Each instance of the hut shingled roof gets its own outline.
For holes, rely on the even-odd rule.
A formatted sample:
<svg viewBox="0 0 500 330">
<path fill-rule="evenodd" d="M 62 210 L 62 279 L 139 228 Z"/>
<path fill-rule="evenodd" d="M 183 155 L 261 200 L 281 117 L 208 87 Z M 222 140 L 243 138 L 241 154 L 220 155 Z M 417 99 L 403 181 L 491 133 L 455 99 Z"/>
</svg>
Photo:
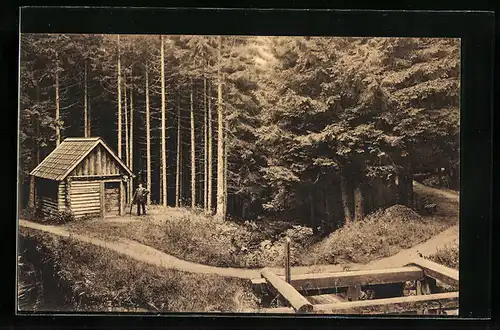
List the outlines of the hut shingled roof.
<svg viewBox="0 0 500 330">
<path fill-rule="evenodd" d="M 96 147 L 100 144 L 102 145 L 129 175 L 133 176 L 133 174 L 130 170 L 114 153 L 100 137 L 92 137 L 90 138 L 67 138 L 42 161 L 30 174 L 37 177 L 58 181 L 64 180 L 69 173 Z"/>
</svg>

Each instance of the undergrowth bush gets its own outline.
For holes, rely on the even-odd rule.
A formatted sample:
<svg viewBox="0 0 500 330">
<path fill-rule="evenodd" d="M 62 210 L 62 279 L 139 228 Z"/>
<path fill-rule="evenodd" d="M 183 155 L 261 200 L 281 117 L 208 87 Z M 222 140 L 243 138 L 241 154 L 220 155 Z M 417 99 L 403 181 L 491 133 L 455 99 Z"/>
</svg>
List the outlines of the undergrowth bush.
<svg viewBox="0 0 500 330">
<path fill-rule="evenodd" d="M 118 237 L 131 239 L 182 259 L 203 264 L 222 267 L 233 267 L 256 268 L 268 266 L 283 266 L 284 244 L 285 237 L 289 236 L 292 240 L 291 250 L 293 264 L 297 264 L 297 259 L 304 247 L 312 238 L 312 232 L 308 227 L 297 226 L 281 221 L 266 223 L 262 222 L 251 222 L 237 223 L 226 220 L 221 220 L 201 212 L 194 212 L 174 210 L 164 215 L 155 215 L 155 219 L 146 217 L 141 221 L 128 223 L 94 222 L 86 223 L 78 222 L 69 227 L 76 231 L 82 231 L 111 239 Z"/>
<path fill-rule="evenodd" d="M 52 213 L 50 215 L 46 217 L 41 219 L 41 222 L 47 224 L 65 224 L 71 222 L 73 222 L 75 219 L 74 215 L 70 212 L 66 211 L 62 211 L 58 212 Z"/>
<path fill-rule="evenodd" d="M 325 239 L 311 247 L 303 256 L 301 263 L 305 265 L 322 264 L 365 263 L 370 261 L 392 255 L 403 249 L 407 249 L 428 239 L 447 227 L 438 222 L 423 218 L 410 209 L 400 205 L 396 205 L 387 209 L 377 211 L 360 221 L 335 231 Z"/>
<path fill-rule="evenodd" d="M 30 229 L 22 228 L 20 237 L 37 241 L 37 246 L 41 246 L 49 259 L 43 262 L 53 265 L 53 271 L 61 288 L 65 288 L 65 293 L 60 293 L 60 299 L 66 301 L 74 311 L 105 311 L 128 310 L 159 311 L 192 312 L 208 312 L 212 311 L 231 312 L 251 311 L 256 308 L 256 298 L 252 292 L 250 282 L 242 279 L 228 278 L 212 275 L 187 273 L 173 270 L 169 270 L 139 262 L 106 249 L 89 244 L 76 241 L 70 238 L 47 238 L 47 234 L 43 234 Z"/>
<path fill-rule="evenodd" d="M 70 212 L 66 211 L 62 211 L 52 212 L 48 215 L 44 216 L 39 209 L 27 208 L 20 210 L 19 214 L 19 218 L 22 219 L 36 222 L 46 224 L 55 225 L 66 224 L 74 221 L 75 219 L 74 215 Z M 87 219 L 88 217 L 84 218 Z"/>
<path fill-rule="evenodd" d="M 459 268 L 459 247 L 458 240 L 453 243 L 448 245 L 443 248 L 438 250 L 435 254 L 428 256 L 427 258 L 435 262 L 458 270 Z"/>
</svg>

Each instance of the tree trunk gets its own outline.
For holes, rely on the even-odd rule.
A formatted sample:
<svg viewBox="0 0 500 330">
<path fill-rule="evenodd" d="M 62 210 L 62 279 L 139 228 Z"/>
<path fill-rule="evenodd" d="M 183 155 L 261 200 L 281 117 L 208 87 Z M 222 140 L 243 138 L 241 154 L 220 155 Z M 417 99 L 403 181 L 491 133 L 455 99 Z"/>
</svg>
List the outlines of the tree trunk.
<svg viewBox="0 0 500 330">
<path fill-rule="evenodd" d="M 407 206 L 413 209 L 414 205 L 413 182 L 413 177 L 410 160 L 410 155 L 402 158 L 402 168 L 398 174 L 398 200 L 399 204 Z"/>
<path fill-rule="evenodd" d="M 151 138 L 150 133 L 150 115 L 149 92 L 149 83 L 148 70 L 148 66 L 146 63 L 145 72 L 146 86 L 145 90 L 146 98 L 146 142 L 147 164 L 147 189 L 151 192 L 151 151 L 150 142 Z M 151 202 L 151 193 L 147 195 L 147 200 L 148 206 Z"/>
<path fill-rule="evenodd" d="M 310 224 L 314 233 L 318 232 L 317 231 L 316 220 L 315 215 L 315 211 L 313 194 L 311 190 L 309 190 L 308 194 L 308 198 L 310 210 Z"/>
<path fill-rule="evenodd" d="M 121 95 L 121 74 L 120 51 L 120 35 L 117 35 L 117 75 L 118 80 L 117 84 L 118 94 L 118 121 L 117 144 L 118 156 L 121 160 L 122 158 L 122 115 L 121 104 L 122 100 Z"/>
<path fill-rule="evenodd" d="M 129 150 L 130 152 L 129 145 L 128 122 L 128 103 L 127 94 L 126 79 L 124 76 L 124 88 L 123 86 L 124 94 L 124 109 L 125 133 L 125 155 L 126 159 L 125 164 L 129 165 Z"/>
<path fill-rule="evenodd" d="M 88 123 L 89 125 L 88 112 L 88 81 L 87 83 L 88 78 L 88 74 L 87 72 L 88 68 L 87 61 L 85 62 L 84 79 L 84 135 L 85 137 L 89 137 L 89 130 Z"/>
<path fill-rule="evenodd" d="M 133 106 L 133 84 L 132 73 L 131 75 L 131 85 L 129 93 L 130 93 L 130 138 L 129 145 L 130 149 L 129 156 L 129 167 L 132 172 L 134 167 L 133 148 L 134 145 L 133 132 L 134 111 Z M 132 192 L 134 185 L 133 181 L 133 177 L 132 176 L 130 180 L 131 190 L 131 196 L 130 196 L 132 199 Z"/>
<path fill-rule="evenodd" d="M 194 208 L 196 207 L 196 165 L 195 142 L 195 135 L 194 112 L 193 88 L 193 82 L 191 78 L 190 87 L 190 112 L 191 134 L 191 207 Z"/>
<path fill-rule="evenodd" d="M 352 217 L 349 205 L 349 192 L 348 181 L 346 177 L 342 172 L 340 175 L 340 179 L 341 195 L 343 211 L 344 211 L 345 225 L 350 225 L 352 222 Z"/>
<path fill-rule="evenodd" d="M 224 213 L 223 213 L 225 217 L 227 216 L 228 200 L 228 159 L 227 155 L 228 153 L 228 147 L 227 142 L 228 141 L 224 140 L 224 158 L 223 156 L 224 164 L 224 183 L 223 181 L 224 187 Z M 229 131 L 228 130 L 228 124 L 226 120 L 225 125 L 225 132 Z M 226 136 L 228 135 L 223 135 Z"/>
<path fill-rule="evenodd" d="M 210 212 L 212 212 L 213 189 L 213 162 L 212 164 L 213 156 L 213 148 L 212 144 L 213 140 L 212 133 L 212 120 L 211 97 L 211 86 L 209 83 L 208 90 L 208 198 L 207 196 L 208 201 L 208 205 L 207 207 Z"/>
<path fill-rule="evenodd" d="M 129 139 L 128 128 L 128 110 L 127 93 L 126 80 L 124 76 L 124 116 L 125 124 L 124 122 L 125 128 L 125 149 L 126 157 L 125 164 L 129 165 L 130 159 Z M 130 184 L 127 184 L 126 187 L 127 196 L 127 200 L 130 204 L 131 193 L 131 189 Z"/>
<path fill-rule="evenodd" d="M 223 119 L 222 96 L 222 78 L 219 72 L 218 93 L 218 130 L 217 167 L 217 216 L 224 219 L 225 218 L 224 207 L 224 142 Z"/>
<path fill-rule="evenodd" d="M 181 168 L 181 156 L 182 158 L 181 151 L 182 153 L 181 146 L 181 127 L 180 104 L 180 97 L 178 93 L 177 98 L 177 147 L 176 180 L 176 189 L 175 206 L 178 207 L 180 206 L 180 187 L 181 181 L 180 183 L 181 176 L 180 178 L 181 172 L 180 174 Z"/>
<path fill-rule="evenodd" d="M 35 119 L 35 124 L 34 122 L 35 130 L 35 147 L 34 154 L 35 152 L 34 163 L 32 169 L 36 168 L 36 167 L 40 162 L 40 146 L 39 142 L 40 136 L 40 119 L 39 114 Z M 35 179 L 35 176 L 30 176 L 30 184 L 29 191 L 28 206 L 33 210 L 36 206 Z M 36 97 L 37 105 L 41 104 L 40 103 L 40 87 L 38 83 L 36 85 Z"/>
<path fill-rule="evenodd" d="M 208 142 L 207 119 L 207 80 L 205 77 L 204 82 L 204 191 L 204 209 L 207 210 L 208 208 L 208 147 L 207 142 Z"/>
<path fill-rule="evenodd" d="M 354 191 L 354 195 L 355 213 L 354 212 L 355 221 L 359 221 L 363 219 L 364 217 L 364 200 L 362 187 L 362 183 L 358 182 L 356 186 Z"/>
<path fill-rule="evenodd" d="M 60 134 L 60 104 L 59 83 L 59 62 L 58 55 L 56 55 L 56 62 L 55 83 L 55 107 L 56 105 L 55 122 L 56 142 L 56 146 L 59 146 L 61 137 Z"/>
<path fill-rule="evenodd" d="M 165 83 L 165 78 L 164 55 L 164 39 L 162 34 L 161 36 L 161 87 L 161 107 L 162 111 L 161 120 L 161 143 L 162 165 L 162 205 L 166 207 L 167 205 L 167 170 L 166 147 L 166 116 Z"/>
<path fill-rule="evenodd" d="M 185 181 L 184 173 L 184 169 L 182 165 L 181 167 L 180 165 L 180 172 L 179 177 L 180 175 L 179 192 L 179 207 L 183 207 L 184 189 L 184 184 L 186 180 Z M 179 156 L 181 166 L 184 162 L 185 165 L 183 150 L 182 145 L 182 144 L 180 146 L 180 156 Z M 181 135 L 181 141 L 182 139 L 182 133 Z"/>
<path fill-rule="evenodd" d="M 325 185 L 324 193 L 325 217 L 326 226 L 330 228 L 332 227 L 332 219 L 330 206 L 329 199 L 329 192 L 328 187 L 329 186 Z"/>
</svg>

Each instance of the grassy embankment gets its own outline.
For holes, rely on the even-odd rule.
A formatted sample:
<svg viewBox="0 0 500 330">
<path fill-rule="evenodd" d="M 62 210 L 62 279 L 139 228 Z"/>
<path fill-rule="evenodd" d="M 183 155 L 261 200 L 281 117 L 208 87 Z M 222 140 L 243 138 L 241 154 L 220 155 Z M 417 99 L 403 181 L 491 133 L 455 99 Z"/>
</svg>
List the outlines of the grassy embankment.
<svg viewBox="0 0 500 330">
<path fill-rule="evenodd" d="M 251 311 L 257 309 L 257 301 L 252 292 L 250 281 L 240 279 L 201 274 L 194 274 L 160 268 L 139 262 L 106 249 L 69 238 L 63 238 L 26 228 L 20 227 L 20 261 L 23 265 L 20 269 L 20 301 L 25 310 L 55 311 L 139 311 L 209 312 L 213 311 L 230 312 L 238 312 Z"/>
<path fill-rule="evenodd" d="M 283 254 L 284 238 L 288 235 L 292 240 L 291 252 L 293 265 L 364 263 L 394 254 L 423 242 L 447 228 L 458 223 L 458 207 L 457 202 L 417 185 L 415 191 L 419 199 L 426 198 L 428 202 L 438 203 L 437 214 L 422 216 L 404 206 L 394 206 L 388 209 L 375 212 L 361 221 L 336 231 L 324 238 L 314 237 L 309 228 L 288 224 L 284 222 L 236 223 L 229 221 L 222 221 L 198 211 L 194 212 L 188 209 L 160 208 L 151 208 L 151 216 L 120 221 L 104 221 L 94 220 L 69 224 L 68 229 L 110 239 L 125 238 L 137 241 L 182 259 L 214 266 L 255 268 L 269 266 L 281 267 L 283 263 Z"/>
</svg>

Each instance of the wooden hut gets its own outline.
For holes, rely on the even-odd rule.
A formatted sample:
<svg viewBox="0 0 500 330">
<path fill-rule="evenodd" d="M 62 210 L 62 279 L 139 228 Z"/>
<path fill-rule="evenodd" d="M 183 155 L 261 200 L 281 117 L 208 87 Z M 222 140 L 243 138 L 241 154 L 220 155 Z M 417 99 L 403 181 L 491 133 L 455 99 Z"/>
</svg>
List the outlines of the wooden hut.
<svg viewBox="0 0 500 330">
<path fill-rule="evenodd" d="M 37 208 L 46 215 L 64 211 L 70 212 L 77 218 L 88 216 L 100 217 L 121 215 L 125 214 L 126 189 L 130 189 L 129 184 L 134 176 L 132 172 L 101 138 L 96 137 L 90 138 L 67 138 L 29 174 L 35 176 L 35 189 Z"/>
</svg>

